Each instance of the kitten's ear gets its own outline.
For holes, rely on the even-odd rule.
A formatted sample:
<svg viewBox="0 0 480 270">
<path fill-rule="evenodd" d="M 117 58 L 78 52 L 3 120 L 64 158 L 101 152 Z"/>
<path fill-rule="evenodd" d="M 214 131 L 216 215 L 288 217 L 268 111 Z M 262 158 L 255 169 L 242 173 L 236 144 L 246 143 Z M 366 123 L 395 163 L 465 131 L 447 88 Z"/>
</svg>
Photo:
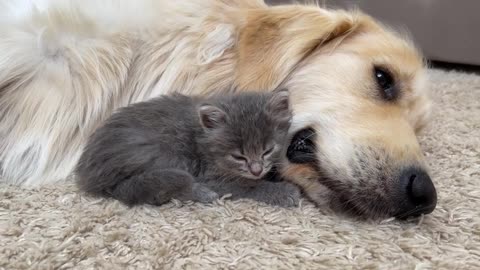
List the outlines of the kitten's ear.
<svg viewBox="0 0 480 270">
<path fill-rule="evenodd" d="M 272 92 L 267 104 L 267 110 L 275 116 L 282 118 L 290 118 L 291 116 L 289 97 L 289 93 L 288 89 L 282 88 L 278 89 L 277 89 Z"/>
<path fill-rule="evenodd" d="M 211 129 L 217 128 L 223 125 L 226 121 L 226 115 L 224 111 L 217 107 L 212 105 L 204 104 L 199 107 L 198 112 L 200 119 L 201 124 L 204 128 Z"/>
</svg>

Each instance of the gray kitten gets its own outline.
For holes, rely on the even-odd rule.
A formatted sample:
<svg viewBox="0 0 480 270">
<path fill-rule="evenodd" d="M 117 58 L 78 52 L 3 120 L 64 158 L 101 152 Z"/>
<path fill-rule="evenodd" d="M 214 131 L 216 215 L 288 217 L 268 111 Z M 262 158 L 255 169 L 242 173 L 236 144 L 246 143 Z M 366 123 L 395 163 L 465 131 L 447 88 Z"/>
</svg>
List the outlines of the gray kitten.
<svg viewBox="0 0 480 270">
<path fill-rule="evenodd" d="M 296 186 L 287 182 L 277 182 L 265 180 L 283 155 L 291 119 L 287 90 L 278 90 L 271 93 L 247 93 L 206 98 L 180 95 L 164 96 L 123 108 L 119 112 L 115 113 L 91 136 L 76 168 L 77 182 L 81 190 L 91 194 L 115 198 L 129 205 L 146 203 L 160 205 L 173 199 L 210 202 L 230 192 L 233 199 L 249 198 L 275 205 L 292 206 L 298 203 L 300 193 Z"/>
</svg>

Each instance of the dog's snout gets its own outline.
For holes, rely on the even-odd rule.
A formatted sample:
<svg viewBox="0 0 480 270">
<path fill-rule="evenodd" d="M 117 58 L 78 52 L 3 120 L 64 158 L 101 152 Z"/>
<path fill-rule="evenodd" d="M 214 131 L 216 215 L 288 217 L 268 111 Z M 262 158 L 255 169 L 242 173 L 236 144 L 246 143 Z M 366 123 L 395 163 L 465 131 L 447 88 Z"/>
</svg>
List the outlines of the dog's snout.
<svg viewBox="0 0 480 270">
<path fill-rule="evenodd" d="M 436 202 L 436 191 L 430 178 L 424 171 L 414 171 L 412 172 L 408 172 L 406 176 L 408 179 L 407 192 L 408 196 L 412 202 L 416 205 L 430 205 Z"/>
<path fill-rule="evenodd" d="M 435 209 L 437 201 L 437 195 L 436 190 L 432 181 L 428 174 L 424 170 L 416 168 L 408 168 L 403 171 L 399 179 L 404 193 L 402 201 L 400 204 L 401 206 L 396 217 L 405 218 L 413 216 L 418 216 L 422 214 L 429 214 Z"/>
</svg>

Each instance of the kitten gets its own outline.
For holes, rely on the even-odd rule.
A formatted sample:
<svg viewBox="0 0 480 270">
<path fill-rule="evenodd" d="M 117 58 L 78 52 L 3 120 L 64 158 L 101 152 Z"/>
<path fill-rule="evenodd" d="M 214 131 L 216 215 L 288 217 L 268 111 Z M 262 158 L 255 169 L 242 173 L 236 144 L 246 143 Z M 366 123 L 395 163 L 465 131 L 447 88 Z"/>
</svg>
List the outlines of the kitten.
<svg viewBox="0 0 480 270">
<path fill-rule="evenodd" d="M 285 154 L 287 135 L 291 119 L 287 90 L 278 90 L 271 93 L 246 93 L 234 95 L 225 95 L 208 98 L 183 96 L 178 94 L 161 97 L 127 107 L 114 114 L 91 136 L 76 168 L 77 183 L 81 190 L 91 194 L 115 198 L 129 205 L 146 203 L 160 205 L 173 199 L 210 202 L 225 194 L 232 193 L 232 199 L 249 198 L 275 205 L 290 206 L 296 205 L 300 196 L 299 190 L 292 183 L 268 181 L 264 179 Z"/>
</svg>

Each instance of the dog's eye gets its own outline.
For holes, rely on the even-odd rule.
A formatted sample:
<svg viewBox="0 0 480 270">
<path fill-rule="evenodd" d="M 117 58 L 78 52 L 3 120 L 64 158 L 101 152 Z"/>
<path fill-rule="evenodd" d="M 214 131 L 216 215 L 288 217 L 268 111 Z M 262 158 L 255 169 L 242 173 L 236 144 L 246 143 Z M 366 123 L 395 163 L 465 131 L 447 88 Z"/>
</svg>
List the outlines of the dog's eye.
<svg viewBox="0 0 480 270">
<path fill-rule="evenodd" d="M 396 99 L 398 95 L 396 87 L 395 82 L 391 73 L 387 70 L 383 68 L 376 66 L 374 68 L 374 76 L 380 92 L 382 97 L 386 100 L 391 101 Z"/>
<path fill-rule="evenodd" d="M 287 157 L 290 162 L 295 163 L 310 163 L 316 161 L 315 152 L 315 143 L 314 145 L 315 131 L 311 128 L 306 128 L 297 132 L 293 137 L 287 150 Z"/>
</svg>

